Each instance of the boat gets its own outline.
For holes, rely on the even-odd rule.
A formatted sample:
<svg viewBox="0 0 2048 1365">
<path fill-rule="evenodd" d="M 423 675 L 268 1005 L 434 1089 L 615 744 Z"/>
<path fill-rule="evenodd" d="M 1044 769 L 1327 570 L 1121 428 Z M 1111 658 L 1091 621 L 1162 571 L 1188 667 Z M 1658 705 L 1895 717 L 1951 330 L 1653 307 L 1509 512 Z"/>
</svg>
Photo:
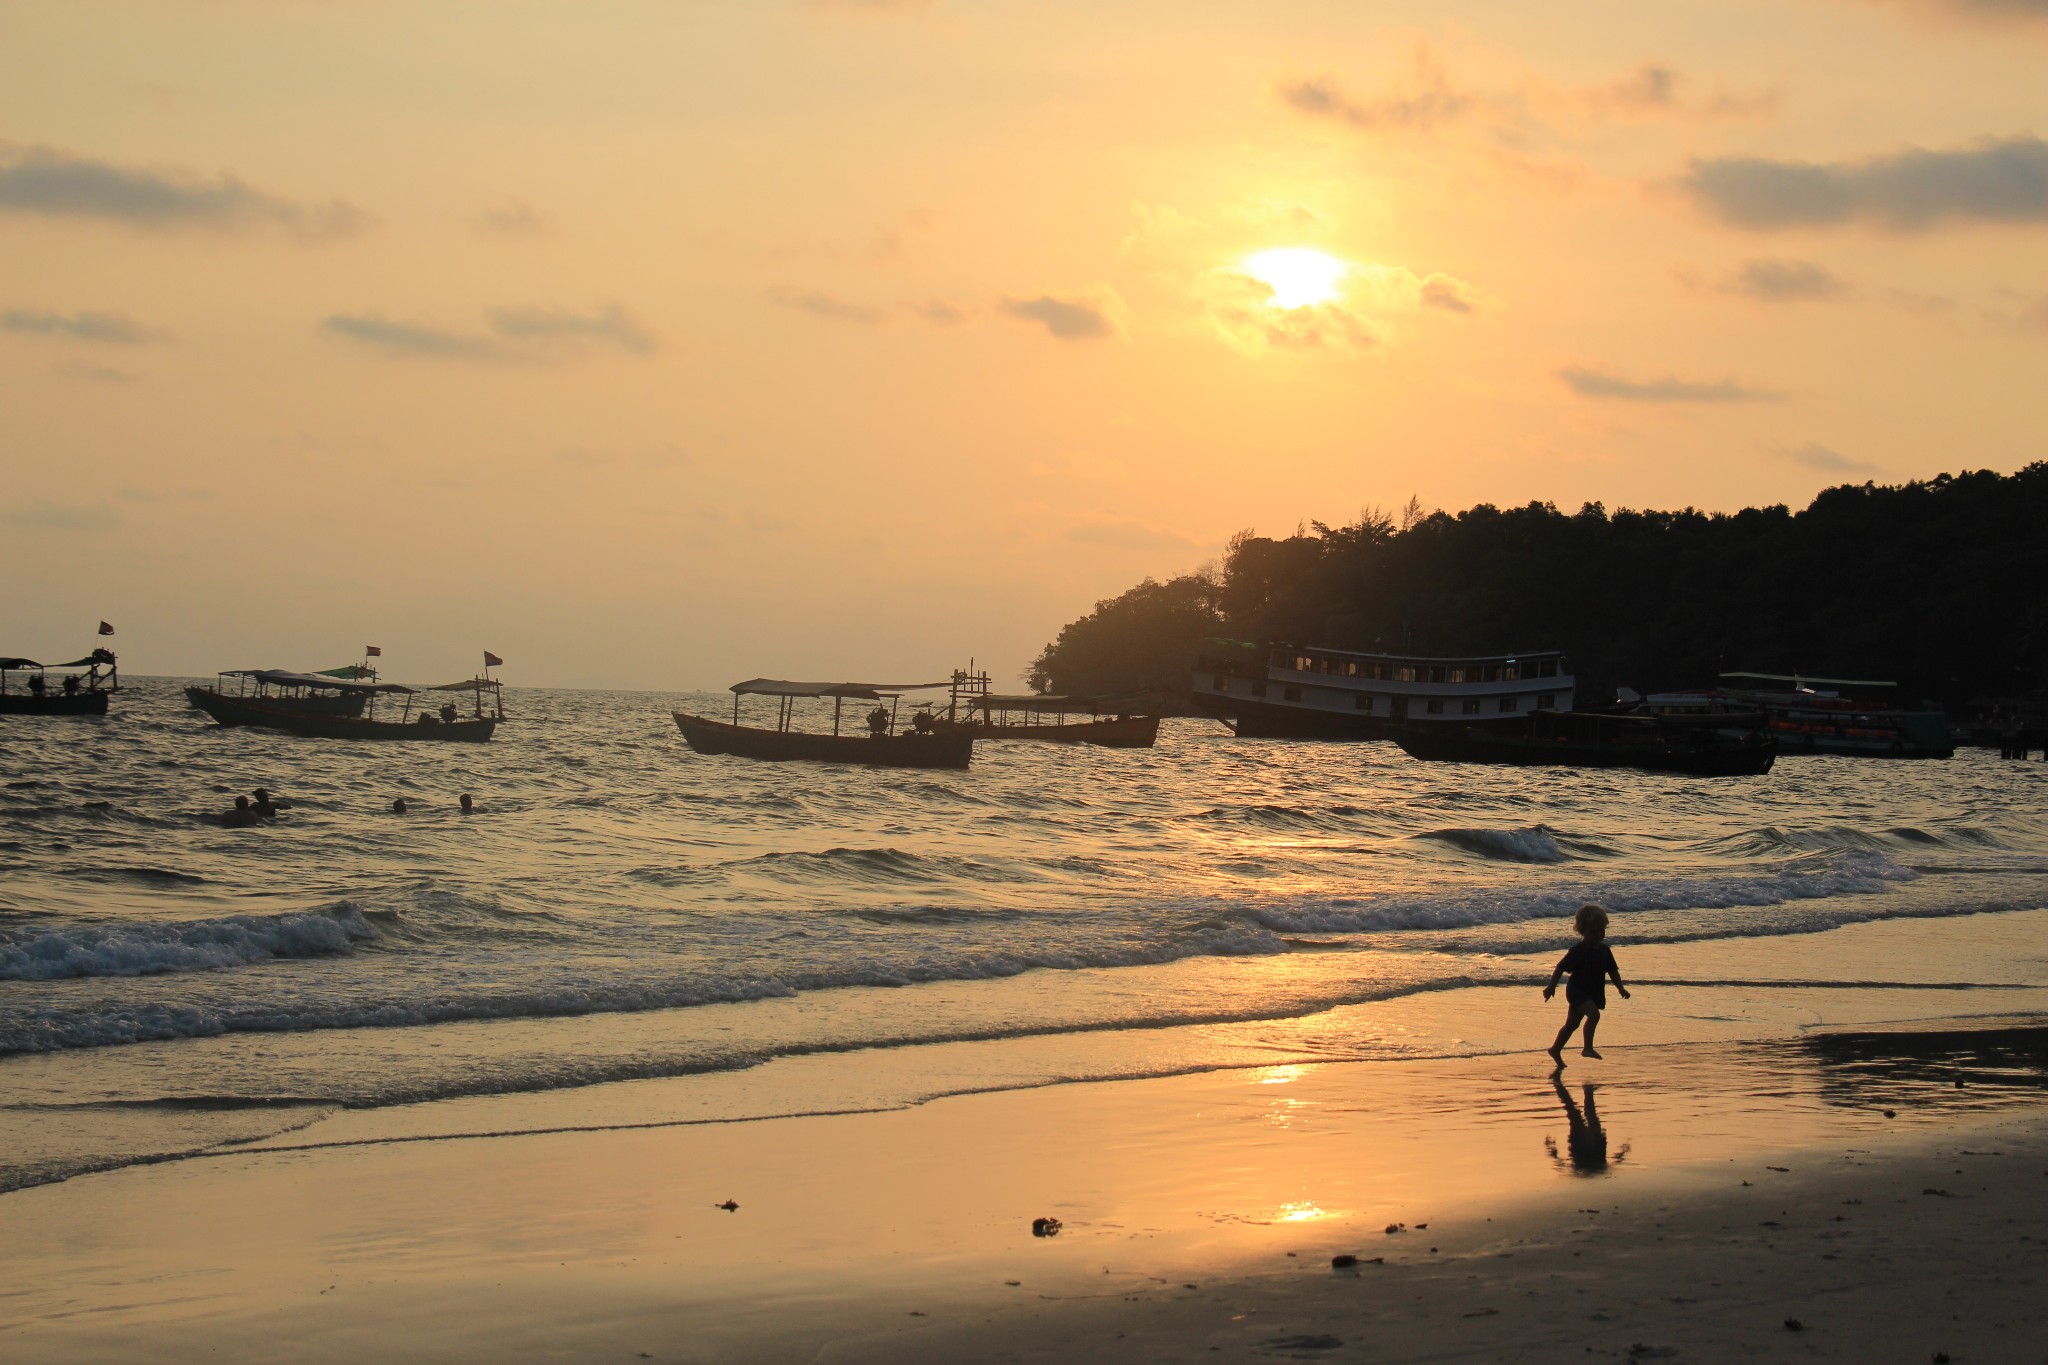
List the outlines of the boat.
<svg viewBox="0 0 2048 1365">
<path fill-rule="evenodd" d="M 1757 719 L 1746 725 L 1725 723 L 1734 717 L 1677 718 L 1606 712 L 1539 712 L 1507 720 L 1460 726 L 1409 726 L 1395 731 L 1394 740 L 1409 756 L 1425 761 L 1643 769 L 1700 776 L 1762 775 L 1771 769 L 1777 750 L 1769 730 Z"/>
<path fill-rule="evenodd" d="M 257 702 L 273 707 L 317 714 L 351 717 L 360 716 L 371 693 L 368 688 L 334 685 L 377 681 L 377 674 L 366 666 L 352 665 L 338 669 L 307 672 L 273 669 L 242 669 L 221 671 L 214 686 L 192 685 L 183 690 L 190 706 L 210 712 L 213 702 L 223 699 Z"/>
<path fill-rule="evenodd" d="M 77 717 L 105 716 L 111 693 L 121 690 L 116 654 L 102 646 L 79 660 L 48 664 L 21 657 L 0 657 L 0 714 Z M 9 682 L 10 672 L 26 675 L 18 689 Z M 50 682 L 48 670 L 66 670 L 53 687 Z"/>
<path fill-rule="evenodd" d="M 960 733 L 940 733 L 930 725 L 897 728 L 897 705 L 904 692 L 950 687 L 950 682 L 897 684 L 850 682 L 799 682 L 759 678 L 733 684 L 733 718 L 729 723 L 679 711 L 671 713 L 689 748 L 699 754 L 732 756 L 771 761 L 797 760 L 872 766 L 933 769 L 966 769 L 972 758 L 973 736 Z M 795 730 L 793 722 L 798 701 L 832 699 L 832 734 Z M 776 726 L 772 729 L 740 724 L 742 696 L 761 696 L 777 698 Z M 876 709 L 865 717 L 862 733 L 842 734 L 845 700 L 875 701 Z"/>
<path fill-rule="evenodd" d="M 1463 656 L 1424 656 L 1354 651 L 1278 643 L 1263 648 L 1238 641 L 1210 640 L 1193 677 L 1193 702 L 1200 711 L 1228 722 L 1240 738 L 1385 740 L 1401 729 L 1442 727 L 1457 730 L 1479 722 L 1542 711 L 1570 712 L 1576 684 L 1558 650 Z"/>
<path fill-rule="evenodd" d="M 932 714 L 933 708 L 921 708 L 921 714 L 931 714 L 930 727 L 941 733 L 964 734 L 976 739 L 1079 743 L 1119 748 L 1149 748 L 1155 744 L 1161 717 L 1137 713 L 1096 698 L 1042 694 L 995 694 L 989 691 L 989 675 L 970 668 L 955 671 L 945 715 Z"/>
<path fill-rule="evenodd" d="M 1726 672 L 1721 686 L 1689 692 L 1651 694 L 1635 705 L 1640 713 L 1663 716 L 1762 713 L 1781 753 L 1827 753 L 1864 757 L 1904 759 L 1953 757 L 1955 743 L 1946 715 L 1939 711 L 1909 711 L 1874 701 L 1859 701 L 1844 695 L 1840 689 L 1896 688 L 1891 681 L 1833 679 L 1746 672 Z"/>
<path fill-rule="evenodd" d="M 188 701 L 224 727 L 253 727 L 279 730 L 304 737 L 374 741 L 486 742 L 504 717 L 501 683 L 485 676 L 421 690 L 393 683 L 358 681 L 324 675 L 255 670 L 248 672 L 261 687 L 247 694 L 230 695 L 212 688 L 187 688 Z M 437 709 L 413 713 L 414 698 L 422 692 L 472 692 L 474 702 L 468 717 L 450 700 Z M 308 695 L 318 698 L 330 692 L 356 695 L 362 715 L 305 707 Z M 378 700 L 391 697 L 403 697 L 398 717 L 377 717 Z"/>
</svg>

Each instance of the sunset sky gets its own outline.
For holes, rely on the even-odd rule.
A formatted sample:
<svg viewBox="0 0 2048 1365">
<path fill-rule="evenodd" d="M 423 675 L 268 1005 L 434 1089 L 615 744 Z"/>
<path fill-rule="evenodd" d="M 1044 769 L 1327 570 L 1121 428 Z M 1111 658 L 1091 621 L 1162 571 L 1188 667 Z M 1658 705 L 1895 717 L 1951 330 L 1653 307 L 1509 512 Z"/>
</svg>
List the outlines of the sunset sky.
<svg viewBox="0 0 2048 1365">
<path fill-rule="evenodd" d="M 1141 578 L 1189 571 L 1245 526 L 1270 534 L 1406 502 L 1729 508 L 1809 498 L 1827 484 L 2029 464 L 2048 451 L 2048 0 L 1796 0 L 1578 4 L 972 0 L 418 0 L 0 0 L 0 525 L 7 546 L 3 652 L 72 658 L 108 618 L 127 671 L 186 675 L 244 666 L 332 667 L 379 643 L 392 678 L 440 682 L 495 649 L 509 683 L 715 689 L 742 677 L 938 676 L 973 655 L 1008 682 L 1062 624 Z"/>
</svg>

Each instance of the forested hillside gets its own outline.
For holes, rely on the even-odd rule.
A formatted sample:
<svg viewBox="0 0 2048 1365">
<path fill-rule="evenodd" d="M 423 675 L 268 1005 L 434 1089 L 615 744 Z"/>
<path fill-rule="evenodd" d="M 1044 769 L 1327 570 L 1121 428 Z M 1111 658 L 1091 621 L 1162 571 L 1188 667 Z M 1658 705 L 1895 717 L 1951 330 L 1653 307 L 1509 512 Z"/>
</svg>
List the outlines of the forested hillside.
<svg viewBox="0 0 2048 1365">
<path fill-rule="evenodd" d="M 1619 684 L 1645 690 L 1708 684 L 1720 671 L 1737 669 L 1900 681 L 1902 700 L 1964 705 L 1973 699 L 2038 694 L 2048 672 L 2048 462 L 2004 476 L 1984 470 L 1894 486 L 1846 485 L 1825 490 L 1800 512 L 1777 506 L 1722 513 L 1608 510 L 1593 502 L 1570 514 L 1544 502 L 1507 510 L 1483 504 L 1458 513 L 1366 514 L 1347 527 L 1312 526 L 1282 540 L 1241 533 L 1218 566 L 1162 583 L 1147 580 L 1063 628 L 1032 668 L 1032 685 L 1057 692 L 1186 694 L 1193 662 L 1209 636 L 1439 655 L 1561 647 L 1581 680 L 1583 701 L 1600 700 Z"/>
</svg>

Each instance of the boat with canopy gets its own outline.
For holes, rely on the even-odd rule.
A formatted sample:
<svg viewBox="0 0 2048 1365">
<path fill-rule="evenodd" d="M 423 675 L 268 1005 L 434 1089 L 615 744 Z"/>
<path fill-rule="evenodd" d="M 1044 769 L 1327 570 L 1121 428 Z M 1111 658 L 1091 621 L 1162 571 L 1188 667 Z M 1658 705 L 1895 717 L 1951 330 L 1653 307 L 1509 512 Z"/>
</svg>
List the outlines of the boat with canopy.
<svg viewBox="0 0 2048 1365">
<path fill-rule="evenodd" d="M 945 716 L 933 716 L 932 727 L 939 732 L 964 734 L 979 739 L 1000 739 L 1089 744 L 1121 748 L 1148 748 L 1155 745 L 1160 719 L 1157 715 L 1138 714 L 1100 698 L 1049 694 L 996 694 L 989 691 L 989 674 L 969 667 L 955 672 Z"/>
<path fill-rule="evenodd" d="M 55 716 L 105 716 L 111 693 L 121 690 L 116 655 L 102 646 L 79 660 L 46 664 L 24 657 L 0 657 L 0 714 Z M 51 670 L 61 671 L 54 684 L 49 675 Z M 22 675 L 18 685 L 8 674 Z"/>
<path fill-rule="evenodd" d="M 971 762 L 973 737 L 963 733 L 939 733 L 923 710 L 924 723 L 898 728 L 899 705 L 903 693 L 948 688 L 952 681 L 927 683 L 807 682 L 758 678 L 731 685 L 733 709 L 730 723 L 678 711 L 671 713 L 690 749 L 699 754 L 726 755 L 773 761 L 799 760 L 872 766 L 936 769 L 966 769 Z M 794 728 L 799 702 L 832 701 L 832 730 L 830 734 Z M 775 728 L 741 725 L 741 698 L 768 697 L 776 700 Z M 858 730 L 849 734 L 844 704 L 850 700 L 876 703 L 860 718 Z"/>
<path fill-rule="evenodd" d="M 1758 716 L 1667 717 L 1609 713 L 1539 711 L 1511 719 L 1467 726 L 1413 725 L 1394 731 L 1393 739 L 1409 756 L 1420 760 L 1536 766 L 1624 767 L 1703 776 L 1763 775 L 1772 768 L 1778 747 Z"/>
<path fill-rule="evenodd" d="M 298 673 L 282 670 L 236 670 L 220 676 L 243 679 L 244 690 L 230 695 L 224 688 L 187 688 L 188 701 L 224 727 L 246 726 L 279 730 L 306 737 L 383 741 L 404 740 L 455 742 L 487 742 L 504 716 L 501 683 L 485 675 L 421 690 L 395 683 L 365 681 L 322 673 Z M 468 716 L 449 699 L 438 708 L 414 710 L 416 696 L 433 692 L 473 694 Z M 384 702 L 385 716 L 378 716 L 379 700 Z"/>
</svg>

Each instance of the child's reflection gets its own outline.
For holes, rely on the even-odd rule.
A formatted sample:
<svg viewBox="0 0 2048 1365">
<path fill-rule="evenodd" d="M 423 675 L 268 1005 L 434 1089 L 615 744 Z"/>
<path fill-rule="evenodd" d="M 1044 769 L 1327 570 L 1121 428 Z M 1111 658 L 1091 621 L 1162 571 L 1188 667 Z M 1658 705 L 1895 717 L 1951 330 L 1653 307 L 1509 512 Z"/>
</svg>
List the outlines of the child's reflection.
<svg viewBox="0 0 2048 1365">
<path fill-rule="evenodd" d="M 1607 1136 L 1599 1119 L 1595 1099 L 1596 1086 L 1588 1083 L 1582 1087 L 1583 1110 L 1555 1075 L 1552 1079 L 1553 1087 L 1565 1110 L 1569 1126 L 1567 1145 L 1569 1160 L 1560 1159 L 1554 1139 L 1546 1137 L 1545 1144 L 1553 1161 L 1580 1176 L 1594 1176 L 1607 1173 L 1611 1165 L 1625 1160 L 1629 1147 L 1625 1143 L 1610 1159 Z"/>
</svg>

